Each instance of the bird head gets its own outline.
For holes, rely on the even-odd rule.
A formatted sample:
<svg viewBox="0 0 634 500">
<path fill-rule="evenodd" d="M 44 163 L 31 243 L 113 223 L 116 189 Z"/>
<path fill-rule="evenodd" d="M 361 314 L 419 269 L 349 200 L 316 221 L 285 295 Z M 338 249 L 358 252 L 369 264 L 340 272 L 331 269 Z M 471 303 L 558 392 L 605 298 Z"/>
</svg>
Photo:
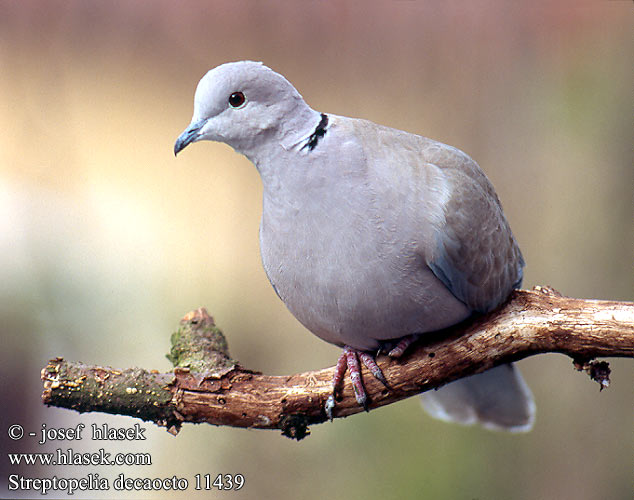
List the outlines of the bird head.
<svg viewBox="0 0 634 500">
<path fill-rule="evenodd" d="M 307 118 L 307 128 L 314 125 L 309 118 L 313 112 L 293 86 L 282 76 L 259 62 L 241 61 L 221 65 L 211 70 L 200 80 L 195 93 L 193 118 L 190 124 L 178 138 L 174 146 L 174 153 L 177 154 L 191 143 L 203 140 L 223 142 L 231 146 L 237 151 L 244 154 L 254 151 L 263 144 L 276 139 L 280 141 L 302 128 L 301 121 Z"/>
</svg>

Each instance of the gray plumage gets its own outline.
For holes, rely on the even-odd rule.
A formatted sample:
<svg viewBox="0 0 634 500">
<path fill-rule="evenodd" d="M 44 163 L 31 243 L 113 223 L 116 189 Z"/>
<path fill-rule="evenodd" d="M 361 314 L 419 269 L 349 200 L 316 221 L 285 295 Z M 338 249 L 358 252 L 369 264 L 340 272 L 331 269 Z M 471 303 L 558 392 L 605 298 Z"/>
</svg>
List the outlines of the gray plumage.
<svg viewBox="0 0 634 500">
<path fill-rule="evenodd" d="M 315 112 L 286 79 L 260 63 L 246 61 L 221 65 L 205 75 L 197 87 L 193 121 L 176 142 L 175 153 L 196 140 L 224 141 L 253 162 L 261 175 L 264 191 L 260 238 L 262 261 L 267 274 L 280 298 L 305 327 L 327 342 L 364 351 L 374 351 L 387 341 L 444 328 L 464 320 L 474 312 L 486 312 L 498 306 L 521 281 L 524 262 L 492 185 L 475 162 L 462 151 L 436 141 L 362 120 Z M 503 366 L 422 395 L 425 408 L 437 417 L 469 424 L 478 421 L 491 428 L 526 430 L 532 425 L 534 410 L 531 394 L 515 368 Z"/>
</svg>

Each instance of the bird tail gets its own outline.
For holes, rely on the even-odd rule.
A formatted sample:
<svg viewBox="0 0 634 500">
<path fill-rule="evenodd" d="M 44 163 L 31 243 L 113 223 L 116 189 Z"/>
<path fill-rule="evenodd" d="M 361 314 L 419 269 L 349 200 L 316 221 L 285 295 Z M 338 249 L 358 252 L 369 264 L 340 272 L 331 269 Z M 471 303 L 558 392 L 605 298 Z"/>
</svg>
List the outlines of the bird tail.
<svg viewBox="0 0 634 500">
<path fill-rule="evenodd" d="M 535 416 L 535 406 L 531 392 L 515 365 L 508 364 L 499 366 L 488 371 L 455 381 L 437 390 L 429 391 L 421 395 L 423 408 L 434 417 L 443 420 L 468 425 L 478 423 L 488 429 L 515 432 L 528 432 L 532 427 Z"/>
</svg>

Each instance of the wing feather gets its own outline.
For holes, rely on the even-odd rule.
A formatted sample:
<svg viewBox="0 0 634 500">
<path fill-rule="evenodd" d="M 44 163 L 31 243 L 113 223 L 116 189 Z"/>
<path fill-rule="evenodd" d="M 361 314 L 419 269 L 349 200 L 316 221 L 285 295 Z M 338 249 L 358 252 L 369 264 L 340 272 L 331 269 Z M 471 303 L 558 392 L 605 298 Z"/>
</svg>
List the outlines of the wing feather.
<svg viewBox="0 0 634 500">
<path fill-rule="evenodd" d="M 445 174 L 451 187 L 449 199 L 444 207 L 444 225 L 436 233 L 435 244 L 427 262 L 434 273 L 458 299 L 475 311 L 484 312 L 492 310 L 505 300 L 513 289 L 520 286 L 523 275 L 524 259 L 502 210 L 500 202 L 490 182 L 474 161 L 454 148 L 449 148 L 443 156 L 435 160 Z"/>
</svg>

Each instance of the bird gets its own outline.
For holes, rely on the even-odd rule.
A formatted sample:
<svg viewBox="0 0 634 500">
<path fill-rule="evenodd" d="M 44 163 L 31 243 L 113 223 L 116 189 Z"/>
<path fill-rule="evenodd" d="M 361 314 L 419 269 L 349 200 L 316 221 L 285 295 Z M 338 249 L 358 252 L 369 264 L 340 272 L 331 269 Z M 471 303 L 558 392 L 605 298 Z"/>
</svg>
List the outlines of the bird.
<svg viewBox="0 0 634 500">
<path fill-rule="evenodd" d="M 375 360 L 377 351 L 386 349 L 393 358 L 401 355 L 416 339 L 499 307 L 522 282 L 524 260 L 493 186 L 476 162 L 461 150 L 438 141 L 364 120 L 313 110 L 285 77 L 258 61 L 240 61 L 221 64 L 206 73 L 195 88 L 193 120 L 174 143 L 175 156 L 191 143 L 205 140 L 225 143 L 252 162 L 261 176 L 263 195 L 259 240 L 262 265 L 275 292 L 298 321 L 319 338 L 342 348 L 333 380 L 333 391 L 324 408 L 331 421 L 337 390 L 348 370 L 358 404 L 367 408 L 368 399 L 360 374 L 360 361 L 383 383 L 388 384 Z M 535 406 L 531 392 L 515 365 L 508 363 L 421 394 L 424 410 L 442 420 L 514 432 L 529 431 L 534 423 Z"/>
</svg>

